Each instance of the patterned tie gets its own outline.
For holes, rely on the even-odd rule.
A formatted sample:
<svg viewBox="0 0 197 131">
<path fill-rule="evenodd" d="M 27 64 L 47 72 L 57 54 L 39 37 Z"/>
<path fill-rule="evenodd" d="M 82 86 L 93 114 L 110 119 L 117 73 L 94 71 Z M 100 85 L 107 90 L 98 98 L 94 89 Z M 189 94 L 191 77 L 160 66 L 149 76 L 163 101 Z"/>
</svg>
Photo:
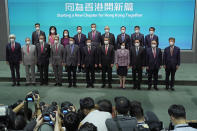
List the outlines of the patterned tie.
<svg viewBox="0 0 197 131">
<path fill-rule="evenodd" d="M 29 45 L 27 45 L 27 52 L 29 55 Z"/>
<path fill-rule="evenodd" d="M 41 44 L 41 53 L 43 53 L 43 44 Z"/>
<path fill-rule="evenodd" d="M 173 47 L 170 47 L 170 53 L 172 57 L 173 55 Z"/>
<path fill-rule="evenodd" d="M 79 33 L 78 38 L 79 43 L 80 43 L 81 35 Z"/>
<path fill-rule="evenodd" d="M 11 47 L 12 48 L 12 52 L 14 52 L 15 48 L 13 43 Z"/>
<path fill-rule="evenodd" d="M 90 55 L 91 51 L 91 50 L 89 46 L 88 48 L 88 52 Z"/>
<path fill-rule="evenodd" d="M 156 48 L 154 48 L 153 51 L 154 58 L 156 58 Z"/>
<path fill-rule="evenodd" d="M 95 32 L 93 32 L 93 40 L 95 40 Z"/>
<path fill-rule="evenodd" d="M 125 35 L 123 34 L 122 34 L 122 41 L 123 43 L 125 39 Z"/>
<path fill-rule="evenodd" d="M 105 49 L 105 53 L 107 56 L 108 49 L 106 44 Z"/>
</svg>

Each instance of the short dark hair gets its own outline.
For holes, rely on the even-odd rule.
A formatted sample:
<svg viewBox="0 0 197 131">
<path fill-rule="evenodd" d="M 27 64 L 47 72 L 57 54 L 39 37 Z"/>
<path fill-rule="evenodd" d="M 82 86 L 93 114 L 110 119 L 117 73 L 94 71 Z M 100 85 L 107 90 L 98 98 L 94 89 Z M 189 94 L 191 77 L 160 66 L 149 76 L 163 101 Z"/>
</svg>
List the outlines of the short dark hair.
<svg viewBox="0 0 197 131">
<path fill-rule="evenodd" d="M 127 29 L 126 28 L 125 26 L 121 26 L 121 30 L 123 28 Z"/>
<path fill-rule="evenodd" d="M 116 97 L 114 98 L 115 104 L 116 109 L 118 113 L 125 115 L 128 114 L 130 107 L 130 102 L 127 98 L 122 96 L 123 97 Z"/>
<path fill-rule="evenodd" d="M 155 32 L 155 27 L 150 27 L 149 30 L 153 29 Z"/>
<path fill-rule="evenodd" d="M 86 44 L 88 40 L 93 41 L 90 39 L 86 39 Z"/>
<path fill-rule="evenodd" d="M 94 100 L 90 97 L 85 97 L 84 99 L 80 99 L 80 109 L 83 109 L 81 110 L 86 109 L 90 110 L 93 109 L 95 107 Z"/>
<path fill-rule="evenodd" d="M 98 109 L 99 111 L 103 111 L 107 112 L 112 113 L 112 105 L 111 101 L 104 99 L 103 100 L 99 100 L 97 103 L 98 105 Z"/>
<path fill-rule="evenodd" d="M 79 28 L 82 28 L 82 26 L 77 26 L 77 30 Z"/>
<path fill-rule="evenodd" d="M 27 122 L 26 121 L 25 117 L 22 115 L 18 115 L 15 117 L 15 121 L 14 124 L 15 130 L 23 130 L 26 125 Z"/>
<path fill-rule="evenodd" d="M 77 113 L 73 112 L 68 112 L 68 113 L 64 115 L 63 121 L 65 126 L 68 131 L 77 131 L 79 123 L 80 123 L 79 118 Z"/>
<path fill-rule="evenodd" d="M 140 26 L 136 26 L 133 28 L 139 28 L 140 30 Z"/>
<path fill-rule="evenodd" d="M 92 23 L 91 26 L 93 25 L 97 26 L 96 25 L 95 23 Z"/>
<path fill-rule="evenodd" d="M 87 122 L 85 123 L 80 127 L 79 131 L 97 131 L 97 128 L 94 124 Z"/>
<path fill-rule="evenodd" d="M 40 23 L 35 23 L 35 26 L 38 25 L 40 26 Z"/>
<path fill-rule="evenodd" d="M 172 116 L 177 119 L 184 118 L 185 120 L 186 116 L 186 112 L 184 106 L 180 105 L 179 105 L 173 104 L 175 105 L 171 105 L 168 110 L 168 113 L 171 117 Z"/>
<path fill-rule="evenodd" d="M 139 41 L 140 43 L 140 40 L 139 39 L 135 39 L 135 41 Z"/>
<path fill-rule="evenodd" d="M 136 103 L 134 104 L 135 103 L 131 103 L 130 108 L 130 114 L 132 117 L 136 117 L 138 119 L 142 118 L 144 116 L 144 112 L 142 107 Z"/>
<path fill-rule="evenodd" d="M 174 37 L 170 37 L 169 40 L 169 41 L 172 40 L 175 42 L 175 38 Z"/>
</svg>

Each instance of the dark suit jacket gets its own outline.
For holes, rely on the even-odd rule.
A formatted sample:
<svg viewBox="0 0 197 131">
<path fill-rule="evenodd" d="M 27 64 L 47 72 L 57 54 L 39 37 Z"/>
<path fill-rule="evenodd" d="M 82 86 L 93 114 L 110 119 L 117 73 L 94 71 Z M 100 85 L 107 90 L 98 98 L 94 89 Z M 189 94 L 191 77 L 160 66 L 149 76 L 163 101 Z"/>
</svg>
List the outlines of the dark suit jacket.
<svg viewBox="0 0 197 131">
<path fill-rule="evenodd" d="M 78 48 L 83 48 L 86 44 L 86 38 L 87 40 L 86 35 L 82 34 L 81 33 L 81 38 L 79 43 L 78 35 L 77 33 L 74 37 L 75 41 L 75 45 L 76 44 L 80 47 Z"/>
<path fill-rule="evenodd" d="M 153 39 L 151 41 L 150 36 L 150 35 L 151 34 L 145 36 L 145 42 L 144 43 L 146 48 L 152 47 L 151 46 L 151 42 L 153 40 L 155 40 L 157 43 L 157 48 L 159 45 L 159 40 L 158 36 L 154 34 Z"/>
<path fill-rule="evenodd" d="M 180 65 L 180 48 L 176 46 L 174 46 L 173 53 L 172 57 L 170 51 L 170 46 L 164 49 L 163 61 L 163 64 L 166 65 L 167 69 L 169 67 L 177 68 L 175 67 Z"/>
<path fill-rule="evenodd" d="M 130 66 L 132 66 L 134 68 L 138 67 L 141 68 L 143 66 L 145 66 L 145 53 L 146 53 L 144 48 L 143 47 L 139 47 L 138 56 L 136 53 L 136 47 L 132 46 L 134 47 L 131 47 L 130 52 Z"/>
<path fill-rule="evenodd" d="M 114 34 L 110 33 L 109 34 L 109 44 L 113 45 L 114 47 L 115 45 L 115 38 Z M 102 40 L 101 45 L 105 45 L 104 44 L 105 32 L 101 37 Z"/>
<path fill-rule="evenodd" d="M 122 42 L 123 43 L 124 41 L 126 49 L 129 49 L 131 45 L 131 40 L 129 35 L 127 34 L 125 34 L 125 38 L 123 42 L 122 39 L 122 34 L 119 34 L 117 37 L 117 42 L 116 47 L 117 45 L 116 49 L 119 49 Z"/>
<path fill-rule="evenodd" d="M 131 34 L 131 46 L 134 46 L 135 42 L 136 39 L 140 40 L 140 46 L 144 47 L 144 34 L 139 33 L 138 37 L 136 33 L 132 33 L 134 34 Z"/>
<path fill-rule="evenodd" d="M 7 44 L 6 49 L 6 61 L 8 61 L 10 63 L 20 63 L 18 62 L 22 61 L 22 56 L 21 47 L 20 43 L 16 42 L 15 43 L 15 47 L 14 52 L 12 52 L 11 43 Z"/>
<path fill-rule="evenodd" d="M 91 46 L 91 50 L 89 55 L 88 48 L 86 45 L 83 49 L 83 50 L 82 64 L 85 64 L 85 66 L 95 66 L 93 65 L 98 64 L 98 58 L 97 51 L 95 46 Z"/>
<path fill-rule="evenodd" d="M 93 41 L 92 35 L 92 31 L 88 33 L 88 39 L 91 39 L 92 41 L 92 45 L 96 46 L 94 47 L 99 47 L 101 43 L 101 33 L 97 31 L 96 30 L 95 38 Z"/>
<path fill-rule="evenodd" d="M 110 45 L 108 47 L 107 56 L 105 50 L 105 45 L 102 45 L 99 52 L 99 64 L 101 64 L 103 66 L 107 66 L 113 64 L 114 64 L 114 56 L 115 54 L 113 45 L 108 44 Z"/>
<path fill-rule="evenodd" d="M 146 52 L 146 64 L 149 68 L 150 70 L 153 69 L 159 69 L 162 64 L 162 53 L 160 48 L 156 48 L 156 57 L 155 59 L 153 53 L 152 48 L 148 48 Z"/>
<path fill-rule="evenodd" d="M 32 44 L 37 45 L 35 44 L 39 43 L 39 38 L 37 34 L 36 35 L 36 31 L 35 30 L 32 34 Z M 46 41 L 46 37 L 45 32 L 44 32 L 40 30 L 40 35 L 43 35 L 45 39 L 45 43 Z"/>
<path fill-rule="evenodd" d="M 40 43 L 37 43 L 36 47 L 37 51 L 37 62 L 39 65 L 44 64 L 49 64 L 50 54 L 50 45 L 47 43 L 44 44 L 43 54 L 42 52 L 41 54 L 41 48 Z"/>
</svg>

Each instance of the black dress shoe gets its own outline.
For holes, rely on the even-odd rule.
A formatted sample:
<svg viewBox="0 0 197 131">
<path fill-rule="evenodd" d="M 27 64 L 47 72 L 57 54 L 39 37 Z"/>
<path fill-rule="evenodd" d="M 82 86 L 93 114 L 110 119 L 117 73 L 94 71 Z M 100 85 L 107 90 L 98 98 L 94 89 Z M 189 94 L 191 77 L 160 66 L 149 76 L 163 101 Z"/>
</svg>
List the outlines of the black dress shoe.
<svg viewBox="0 0 197 131">
<path fill-rule="evenodd" d="M 58 84 L 59 83 L 55 83 L 54 86 L 57 86 Z"/>
<path fill-rule="evenodd" d="M 91 87 L 94 88 L 94 85 L 92 83 Z"/>
<path fill-rule="evenodd" d="M 18 81 L 17 86 L 20 86 L 20 83 Z"/>
<path fill-rule="evenodd" d="M 30 84 L 29 83 L 25 83 L 25 86 L 29 86 Z"/>
<path fill-rule="evenodd" d="M 85 70 L 83 68 L 82 73 L 85 73 Z"/>
<path fill-rule="evenodd" d="M 112 88 L 112 85 L 110 84 L 109 83 L 108 88 Z"/>
<path fill-rule="evenodd" d="M 36 86 L 36 83 L 32 83 L 33 86 Z"/>
<path fill-rule="evenodd" d="M 154 89 L 158 91 L 158 90 L 157 86 L 154 86 Z"/>
<path fill-rule="evenodd" d="M 172 87 L 169 88 L 173 91 L 176 90 Z"/>
<path fill-rule="evenodd" d="M 58 83 L 58 86 L 62 86 L 62 83 Z"/>
<path fill-rule="evenodd" d="M 71 88 L 72 86 L 72 84 L 68 84 L 70 85 L 67 87 Z"/>
<path fill-rule="evenodd" d="M 148 90 L 151 90 L 151 86 L 148 86 Z"/>
<path fill-rule="evenodd" d="M 44 83 L 40 83 L 41 87 L 43 84 Z"/>
<path fill-rule="evenodd" d="M 16 83 L 13 83 L 12 86 L 16 86 Z"/>
<path fill-rule="evenodd" d="M 87 85 L 86 88 L 89 88 L 90 86 L 91 85 Z"/>
<path fill-rule="evenodd" d="M 78 86 L 75 84 L 73 84 L 73 87 L 76 88 Z"/>
<path fill-rule="evenodd" d="M 141 85 L 139 83 L 137 89 L 140 90 L 141 90 Z"/>
<path fill-rule="evenodd" d="M 165 89 L 168 90 L 169 88 L 169 86 L 167 84 Z"/>
<path fill-rule="evenodd" d="M 105 84 L 104 83 L 101 87 L 101 88 L 105 88 Z"/>
</svg>

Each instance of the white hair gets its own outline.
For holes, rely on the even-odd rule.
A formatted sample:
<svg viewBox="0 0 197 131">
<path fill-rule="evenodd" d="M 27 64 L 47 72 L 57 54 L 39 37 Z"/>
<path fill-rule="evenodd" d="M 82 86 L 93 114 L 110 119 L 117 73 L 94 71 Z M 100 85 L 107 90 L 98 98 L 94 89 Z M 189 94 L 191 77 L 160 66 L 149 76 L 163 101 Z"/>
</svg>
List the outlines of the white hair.
<svg viewBox="0 0 197 131">
<path fill-rule="evenodd" d="M 13 34 L 11 34 L 10 33 L 9 38 L 14 37 L 15 38 L 17 37 Z"/>
</svg>

